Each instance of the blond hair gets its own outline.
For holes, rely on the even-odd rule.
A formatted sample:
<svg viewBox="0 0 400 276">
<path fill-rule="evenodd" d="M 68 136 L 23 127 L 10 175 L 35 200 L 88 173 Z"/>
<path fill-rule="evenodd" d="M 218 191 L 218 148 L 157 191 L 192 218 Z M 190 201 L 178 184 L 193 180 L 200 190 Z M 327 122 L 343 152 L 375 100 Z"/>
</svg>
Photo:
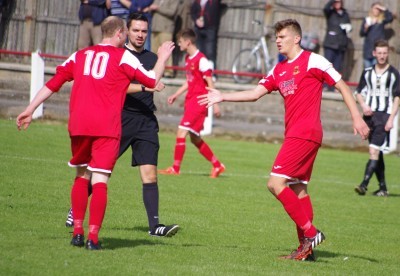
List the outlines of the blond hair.
<svg viewBox="0 0 400 276">
<path fill-rule="evenodd" d="M 101 29 L 103 38 L 110 38 L 114 36 L 117 31 L 122 30 L 125 28 L 125 21 L 122 19 L 116 16 L 110 16 L 106 18 L 105 18 L 101 24 Z"/>
<path fill-rule="evenodd" d="M 374 2 L 371 6 L 370 10 L 369 11 L 369 17 L 374 18 L 375 16 L 373 14 L 373 10 L 376 5 L 381 5 L 382 7 L 382 3 L 380 2 Z M 385 18 L 384 12 L 380 10 L 379 15 L 375 18 L 377 18 L 377 23 L 382 23 Z"/>
</svg>

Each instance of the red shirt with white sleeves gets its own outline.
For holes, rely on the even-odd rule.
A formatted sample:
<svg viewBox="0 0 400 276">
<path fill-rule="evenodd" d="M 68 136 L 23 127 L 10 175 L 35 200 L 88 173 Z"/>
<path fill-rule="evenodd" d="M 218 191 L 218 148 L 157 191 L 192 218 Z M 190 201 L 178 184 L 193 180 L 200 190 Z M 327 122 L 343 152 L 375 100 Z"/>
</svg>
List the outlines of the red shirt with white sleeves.
<svg viewBox="0 0 400 276">
<path fill-rule="evenodd" d="M 197 96 L 204 94 L 207 94 L 206 86 L 208 85 L 205 79 L 206 76 L 212 76 L 212 71 L 211 64 L 202 52 L 198 51 L 192 56 L 187 55 L 185 58 L 185 62 L 186 76 L 188 84 L 188 91 L 186 97 L 186 101 L 192 98 L 196 98 L 197 102 Z"/>
<path fill-rule="evenodd" d="M 322 140 L 322 126 L 320 118 L 320 113 L 323 84 L 325 82 L 331 86 L 338 82 L 342 76 L 335 70 L 330 62 L 320 55 L 303 50 L 296 58 L 290 61 L 286 60 L 279 63 L 272 69 L 268 75 L 258 83 L 262 85 L 270 92 L 278 90 L 284 99 L 285 113 L 285 137 L 291 137 L 314 141 L 321 144 Z"/>
<path fill-rule="evenodd" d="M 145 70 L 139 60 L 126 50 L 109 45 L 99 44 L 78 51 L 73 54 L 61 65 L 57 67 L 55 76 L 45 84 L 52 92 L 57 92 L 65 82 L 74 80 L 71 92 L 69 110 L 70 114 L 68 128 L 70 136 L 98 136 L 120 138 L 121 134 L 121 112 L 124 102 L 127 89 L 132 80 L 137 80 L 145 86 L 152 88 L 156 86 L 155 72 Z"/>
</svg>

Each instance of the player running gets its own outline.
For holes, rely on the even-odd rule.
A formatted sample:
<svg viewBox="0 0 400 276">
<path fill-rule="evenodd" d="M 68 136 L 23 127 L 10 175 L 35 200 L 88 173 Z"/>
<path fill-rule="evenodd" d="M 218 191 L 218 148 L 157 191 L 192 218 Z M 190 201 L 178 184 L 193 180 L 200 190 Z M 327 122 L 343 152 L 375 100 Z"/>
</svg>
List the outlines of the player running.
<svg viewBox="0 0 400 276">
<path fill-rule="evenodd" d="M 225 167 L 214 154 L 211 149 L 200 136 L 200 132 L 203 128 L 204 122 L 208 112 L 206 107 L 199 105 L 197 95 L 207 94 L 206 86 L 210 87 L 214 87 L 211 64 L 207 59 L 204 54 L 200 52 L 196 46 L 196 35 L 192 29 L 184 29 L 178 35 L 178 40 L 181 51 L 186 51 L 187 55 L 185 59 L 186 76 L 187 80 L 176 92 L 168 98 L 168 103 L 172 105 L 180 95 L 187 91 L 183 116 L 177 130 L 173 166 L 157 171 L 161 174 L 176 175 L 180 175 L 180 169 L 186 147 L 186 136 L 189 134 L 191 141 L 198 149 L 200 153 L 211 163 L 213 167 L 211 171 L 210 177 L 215 178 L 225 171 Z M 219 106 L 214 106 L 214 113 L 217 117 L 220 116 Z"/>
</svg>

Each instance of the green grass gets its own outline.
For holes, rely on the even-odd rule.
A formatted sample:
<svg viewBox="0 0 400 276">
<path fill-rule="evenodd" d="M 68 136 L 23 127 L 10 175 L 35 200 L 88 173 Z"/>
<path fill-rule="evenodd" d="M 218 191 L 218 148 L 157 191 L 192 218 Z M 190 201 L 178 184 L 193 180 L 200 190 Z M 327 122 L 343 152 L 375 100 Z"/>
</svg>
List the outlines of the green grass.
<svg viewBox="0 0 400 276">
<path fill-rule="evenodd" d="M 69 140 L 65 123 L 34 122 L 27 131 L 18 132 L 13 121 L 0 120 L 0 247 L 0 275 L 161 275 L 252 275 L 281 274 L 389 275 L 400 275 L 399 230 L 400 185 L 399 180 L 400 159 L 395 155 L 385 156 L 387 181 L 391 196 L 387 198 L 377 198 L 370 195 L 359 197 L 352 189 L 361 180 L 368 153 L 321 149 L 315 165 L 313 177 L 309 189 L 314 204 L 315 224 L 327 235 L 327 241 L 315 250 L 319 261 L 311 263 L 278 260 L 277 256 L 288 253 L 297 246 L 294 223 L 287 217 L 280 204 L 266 189 L 265 185 L 272 162 L 280 145 L 240 141 L 230 141 L 209 137 L 205 138 L 227 167 L 226 173 L 218 179 L 209 179 L 210 166 L 189 143 L 180 176 L 159 176 L 161 223 L 179 223 L 183 229 L 171 239 L 150 237 L 147 233 L 147 220 L 141 197 L 141 186 L 137 169 L 130 167 L 130 154 L 125 154 L 118 162 L 109 184 L 109 201 L 100 239 L 105 249 L 101 252 L 92 252 L 69 246 L 71 234 L 64 224 L 69 204 L 69 193 L 75 171 L 66 165 L 70 157 Z M 161 133 L 160 169 L 171 164 L 174 135 Z M 375 178 L 370 185 L 372 192 L 377 186 Z"/>
</svg>

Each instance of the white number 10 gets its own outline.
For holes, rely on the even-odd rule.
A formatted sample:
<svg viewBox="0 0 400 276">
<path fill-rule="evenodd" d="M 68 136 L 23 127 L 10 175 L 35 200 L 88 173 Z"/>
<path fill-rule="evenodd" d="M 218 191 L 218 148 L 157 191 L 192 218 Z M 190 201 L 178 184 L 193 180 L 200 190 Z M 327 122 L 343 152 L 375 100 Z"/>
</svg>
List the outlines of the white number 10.
<svg viewBox="0 0 400 276">
<path fill-rule="evenodd" d="M 88 50 L 85 52 L 86 56 L 84 71 L 84 75 L 92 75 L 92 77 L 96 79 L 100 79 L 104 77 L 107 67 L 108 60 L 110 55 L 106 52 L 97 52 L 95 58 L 94 56 L 95 52 L 91 50 Z M 93 65 L 92 63 L 93 60 Z"/>
</svg>

